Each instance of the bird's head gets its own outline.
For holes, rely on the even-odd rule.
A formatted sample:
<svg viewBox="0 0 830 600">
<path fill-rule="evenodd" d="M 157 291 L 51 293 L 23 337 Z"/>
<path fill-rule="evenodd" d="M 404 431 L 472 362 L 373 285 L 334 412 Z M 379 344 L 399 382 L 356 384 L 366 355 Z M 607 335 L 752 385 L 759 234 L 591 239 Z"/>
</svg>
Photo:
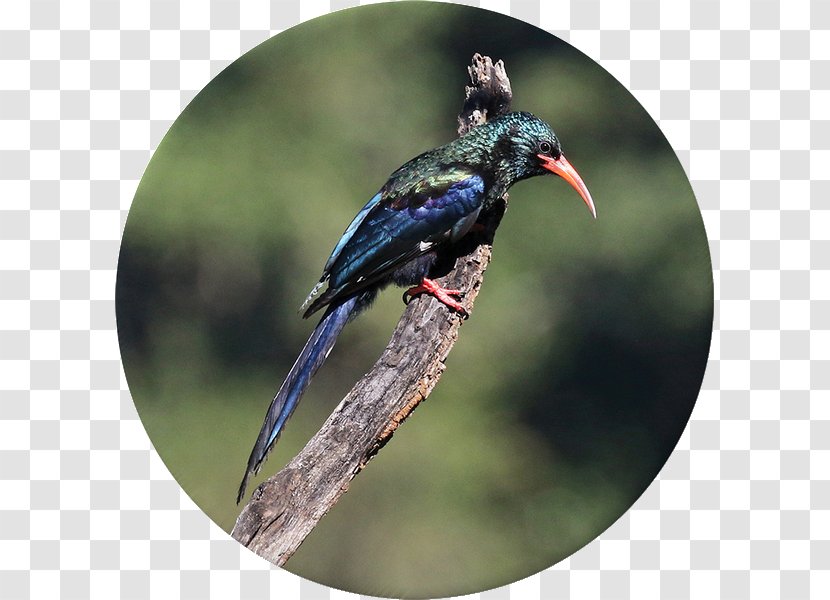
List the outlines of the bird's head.
<svg viewBox="0 0 830 600">
<path fill-rule="evenodd" d="M 511 182 L 535 176 L 553 173 L 565 179 L 579 194 L 596 219 L 596 211 L 590 193 L 578 173 L 563 155 L 561 145 L 553 130 L 547 123 L 527 112 L 515 112 L 503 116 L 491 122 L 497 131 L 496 151 Z"/>
</svg>

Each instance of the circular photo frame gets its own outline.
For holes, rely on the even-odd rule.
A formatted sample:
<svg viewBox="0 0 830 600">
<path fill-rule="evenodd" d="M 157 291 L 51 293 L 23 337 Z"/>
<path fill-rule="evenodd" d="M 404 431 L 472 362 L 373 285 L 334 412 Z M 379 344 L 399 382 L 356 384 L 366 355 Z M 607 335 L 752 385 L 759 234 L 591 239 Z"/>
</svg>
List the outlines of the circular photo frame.
<svg viewBox="0 0 830 600">
<path fill-rule="evenodd" d="M 153 445 L 181 486 L 209 517 L 255 551 L 301 577 L 358 594 L 414 598 L 464 595 L 508 584 L 553 565 L 591 541 L 627 511 L 660 471 L 686 426 L 702 382 L 712 330 L 713 282 L 706 232 L 689 181 L 665 137 L 635 98 L 604 69 L 565 42 L 519 20 L 476 8 L 431 2 L 375 4 L 333 13 L 291 28 L 251 50 L 219 74 L 187 107 L 159 146 L 140 184 L 126 224 L 119 261 L 116 300 L 120 347 L 132 396 Z M 483 286 L 479 274 L 465 272 L 474 291 L 449 296 L 471 315 L 416 289 L 411 307 L 458 337 L 438 360 L 436 338 L 406 338 L 401 345 L 438 368 L 418 398 L 371 449 L 357 471 L 344 460 L 348 483 L 330 503 L 308 474 L 322 462 L 341 460 L 340 446 L 313 462 L 294 461 L 337 408 L 347 433 L 378 421 L 369 404 L 344 416 L 337 404 L 363 391 L 404 310 L 400 295 L 424 275 L 444 283 L 493 242 Z M 338 305 L 393 280 L 359 319 L 343 312 L 337 347 L 318 346 L 302 376 L 316 375 L 298 399 L 286 399 L 263 428 L 263 417 L 308 340 Z M 500 62 L 513 93 L 509 104 L 481 102 L 468 70 L 476 53 Z M 299 507 L 321 516 L 288 554 L 274 549 L 286 522 L 298 518 Z M 306 321 L 298 310 L 320 277 L 332 292 L 327 304 Z M 418 230 L 415 219 L 463 204 L 451 225 Z M 240 530 L 239 514 L 279 523 L 250 536 Z M 434 251 L 435 260 L 402 276 L 401 269 Z M 240 478 L 255 470 L 246 494 L 237 505 Z M 509 211 L 495 210 L 509 186 Z M 400 421 L 428 394 L 428 400 L 399 428 Z M 471 130 L 458 141 L 459 114 Z M 397 211 L 391 221 L 375 218 L 380 210 Z M 544 135 L 537 122 L 552 126 L 554 135 Z M 361 251 L 379 260 L 359 262 Z"/>
</svg>

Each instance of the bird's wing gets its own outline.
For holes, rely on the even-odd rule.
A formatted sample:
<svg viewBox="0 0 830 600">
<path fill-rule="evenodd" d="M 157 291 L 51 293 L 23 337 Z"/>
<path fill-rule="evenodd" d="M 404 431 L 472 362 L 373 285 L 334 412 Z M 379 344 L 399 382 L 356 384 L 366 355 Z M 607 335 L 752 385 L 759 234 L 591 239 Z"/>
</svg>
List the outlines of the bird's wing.
<svg viewBox="0 0 830 600">
<path fill-rule="evenodd" d="M 382 199 L 382 191 L 380 191 L 368 201 L 360 211 L 356 215 L 350 224 L 346 229 L 327 260 L 324 266 L 323 271 L 318 283 L 313 287 L 301 306 L 300 311 L 305 311 L 311 304 L 320 289 L 328 279 L 331 269 L 345 246 L 349 241 L 359 226 L 370 212 Z"/>
<path fill-rule="evenodd" d="M 462 236 L 474 222 L 482 206 L 485 195 L 485 183 L 482 177 L 467 170 L 454 168 L 404 186 L 387 184 L 361 211 L 338 243 L 327 264 L 321 281 L 329 280 L 329 289 L 311 304 L 305 316 L 309 315 L 338 297 L 342 297 L 375 282 L 399 266 L 426 252 L 439 243 Z"/>
<path fill-rule="evenodd" d="M 354 233 L 366 217 L 369 212 L 379 203 L 382 197 L 382 192 L 378 192 L 375 196 L 370 199 L 363 208 L 359 211 L 345 231 L 336 245 L 326 263 L 323 270 L 323 278 L 327 277 L 332 266 L 339 256 L 344 247 L 352 237 Z"/>
</svg>

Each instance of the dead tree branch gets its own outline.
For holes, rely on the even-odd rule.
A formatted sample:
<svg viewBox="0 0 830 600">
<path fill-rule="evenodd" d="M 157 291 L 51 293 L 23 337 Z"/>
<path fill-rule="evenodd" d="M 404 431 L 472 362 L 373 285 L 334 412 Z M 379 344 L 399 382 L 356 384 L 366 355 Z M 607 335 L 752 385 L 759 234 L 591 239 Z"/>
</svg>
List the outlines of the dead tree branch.
<svg viewBox="0 0 830 600">
<path fill-rule="evenodd" d="M 258 487 L 236 521 L 232 534 L 235 539 L 279 567 L 288 560 L 319 521 L 348 489 L 350 482 L 389 440 L 397 428 L 430 393 L 440 378 L 448 355 L 457 339 L 462 319 L 431 297 L 420 295 L 409 304 L 394 331 L 391 340 L 379 360 L 342 401 L 318 432 L 286 467 Z M 491 257 L 493 236 L 506 207 L 506 196 L 504 202 L 484 218 L 482 231 L 466 237 L 448 258 L 441 285 L 466 292 L 462 302 L 470 314 Z M 460 136 L 490 118 L 508 112 L 512 96 L 510 84 L 501 61 L 494 64 L 490 58 L 476 54 L 468 69 L 472 85 L 466 86 L 466 99 L 458 119 Z"/>
</svg>

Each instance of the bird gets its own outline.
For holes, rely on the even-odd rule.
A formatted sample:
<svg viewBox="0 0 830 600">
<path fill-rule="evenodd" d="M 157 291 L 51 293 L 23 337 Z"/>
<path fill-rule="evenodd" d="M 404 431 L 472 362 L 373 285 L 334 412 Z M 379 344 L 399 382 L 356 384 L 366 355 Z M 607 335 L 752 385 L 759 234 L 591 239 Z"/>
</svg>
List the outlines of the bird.
<svg viewBox="0 0 830 600">
<path fill-rule="evenodd" d="M 546 174 L 559 175 L 576 190 L 595 219 L 596 211 L 591 195 L 577 172 L 564 156 L 560 142 L 549 124 L 528 112 L 509 112 L 473 128 L 466 134 L 444 145 L 418 155 L 393 172 L 386 182 L 355 216 L 335 246 L 323 268 L 322 275 L 300 308 L 305 319 L 325 308 L 322 318 L 314 329 L 269 407 L 249 459 L 237 496 L 237 505 L 244 497 L 249 478 L 258 473 L 311 380 L 328 356 L 344 326 L 370 305 L 379 291 L 390 283 L 408 288 L 403 299 L 427 293 L 466 319 L 467 313 L 460 301 L 461 291 L 443 288 L 428 276 L 442 251 L 468 234 L 480 218 L 518 181 Z"/>
</svg>

